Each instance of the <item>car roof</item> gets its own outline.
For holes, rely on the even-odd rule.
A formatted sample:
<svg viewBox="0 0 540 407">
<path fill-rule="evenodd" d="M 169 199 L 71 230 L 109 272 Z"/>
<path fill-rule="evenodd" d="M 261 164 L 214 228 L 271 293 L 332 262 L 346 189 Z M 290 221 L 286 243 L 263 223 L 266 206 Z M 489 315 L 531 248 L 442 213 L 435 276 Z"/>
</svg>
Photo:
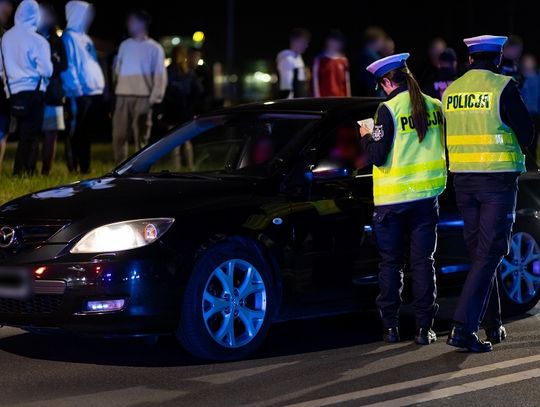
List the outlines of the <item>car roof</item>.
<svg viewBox="0 0 540 407">
<path fill-rule="evenodd" d="M 372 97 L 329 97 L 325 98 L 303 98 L 275 100 L 263 102 L 251 103 L 222 109 L 211 114 L 236 114 L 246 112 L 260 112 L 301 113 L 326 114 L 341 113 L 345 110 L 351 111 L 376 107 L 385 99 Z"/>
</svg>

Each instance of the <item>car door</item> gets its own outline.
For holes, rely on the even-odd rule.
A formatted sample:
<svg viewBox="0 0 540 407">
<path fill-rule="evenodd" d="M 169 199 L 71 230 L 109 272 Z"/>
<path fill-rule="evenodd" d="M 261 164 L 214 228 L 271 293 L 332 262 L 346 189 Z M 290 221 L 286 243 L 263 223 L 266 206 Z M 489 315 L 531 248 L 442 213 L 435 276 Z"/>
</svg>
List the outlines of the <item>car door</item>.
<svg viewBox="0 0 540 407">
<path fill-rule="evenodd" d="M 326 311 L 330 312 L 332 303 L 337 305 L 346 302 L 357 296 L 354 281 L 359 277 L 372 275 L 376 266 L 376 252 L 370 247 L 371 241 L 369 235 L 372 210 L 372 184 L 370 172 L 359 145 L 355 121 L 345 120 L 337 123 L 326 131 L 306 149 L 306 156 L 295 170 L 299 175 L 296 179 L 303 178 L 301 182 L 292 186 L 287 192 L 290 208 L 290 214 L 287 220 L 292 226 L 291 241 L 291 271 L 294 276 L 296 294 L 299 301 L 309 304 L 325 304 Z"/>
</svg>

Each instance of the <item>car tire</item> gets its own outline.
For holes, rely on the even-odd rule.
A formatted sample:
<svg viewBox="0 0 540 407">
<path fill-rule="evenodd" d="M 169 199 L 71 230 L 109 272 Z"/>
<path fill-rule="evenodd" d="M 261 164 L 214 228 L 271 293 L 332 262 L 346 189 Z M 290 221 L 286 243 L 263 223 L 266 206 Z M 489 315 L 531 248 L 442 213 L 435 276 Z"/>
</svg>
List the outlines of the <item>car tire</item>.
<svg viewBox="0 0 540 407">
<path fill-rule="evenodd" d="M 246 238 L 237 237 L 226 239 L 207 248 L 197 259 L 185 291 L 180 323 L 176 333 L 176 338 L 189 353 L 200 359 L 216 361 L 225 361 L 245 358 L 260 347 L 266 336 L 276 312 L 279 297 L 276 288 L 271 267 L 257 243 Z"/>
<path fill-rule="evenodd" d="M 511 316 L 523 314 L 535 307 L 540 299 L 540 281 L 532 283 L 530 279 L 540 279 L 540 235 L 537 230 L 535 223 L 526 222 L 522 220 L 515 225 L 510 246 L 510 251 L 503 261 L 497 272 L 502 311 L 504 315 Z"/>
</svg>

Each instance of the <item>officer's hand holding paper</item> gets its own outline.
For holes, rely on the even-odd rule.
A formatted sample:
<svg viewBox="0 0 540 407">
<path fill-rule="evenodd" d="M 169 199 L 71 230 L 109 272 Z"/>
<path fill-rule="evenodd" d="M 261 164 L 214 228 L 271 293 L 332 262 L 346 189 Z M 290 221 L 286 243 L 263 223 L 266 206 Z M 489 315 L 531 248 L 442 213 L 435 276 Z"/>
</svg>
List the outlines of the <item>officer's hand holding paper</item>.
<svg viewBox="0 0 540 407">
<path fill-rule="evenodd" d="M 359 130 L 361 137 L 364 137 L 372 133 L 374 129 L 374 120 L 373 118 L 369 118 L 367 119 L 361 120 L 357 122 L 358 126 L 359 126 Z"/>
</svg>

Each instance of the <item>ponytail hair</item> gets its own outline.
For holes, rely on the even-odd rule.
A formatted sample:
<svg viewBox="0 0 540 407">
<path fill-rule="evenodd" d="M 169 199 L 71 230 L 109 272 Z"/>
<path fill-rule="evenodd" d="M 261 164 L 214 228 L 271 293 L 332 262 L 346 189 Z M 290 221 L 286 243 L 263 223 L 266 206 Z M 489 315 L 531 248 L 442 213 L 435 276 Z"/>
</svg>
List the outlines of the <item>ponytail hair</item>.
<svg viewBox="0 0 540 407">
<path fill-rule="evenodd" d="M 419 141 L 422 142 L 426 135 L 428 130 L 428 114 L 425 100 L 418 83 L 406 65 L 405 67 L 393 70 L 382 77 L 379 81 L 385 78 L 395 83 L 399 86 L 407 86 L 410 95 L 412 110 L 412 116 L 415 129 L 418 135 Z"/>
</svg>

